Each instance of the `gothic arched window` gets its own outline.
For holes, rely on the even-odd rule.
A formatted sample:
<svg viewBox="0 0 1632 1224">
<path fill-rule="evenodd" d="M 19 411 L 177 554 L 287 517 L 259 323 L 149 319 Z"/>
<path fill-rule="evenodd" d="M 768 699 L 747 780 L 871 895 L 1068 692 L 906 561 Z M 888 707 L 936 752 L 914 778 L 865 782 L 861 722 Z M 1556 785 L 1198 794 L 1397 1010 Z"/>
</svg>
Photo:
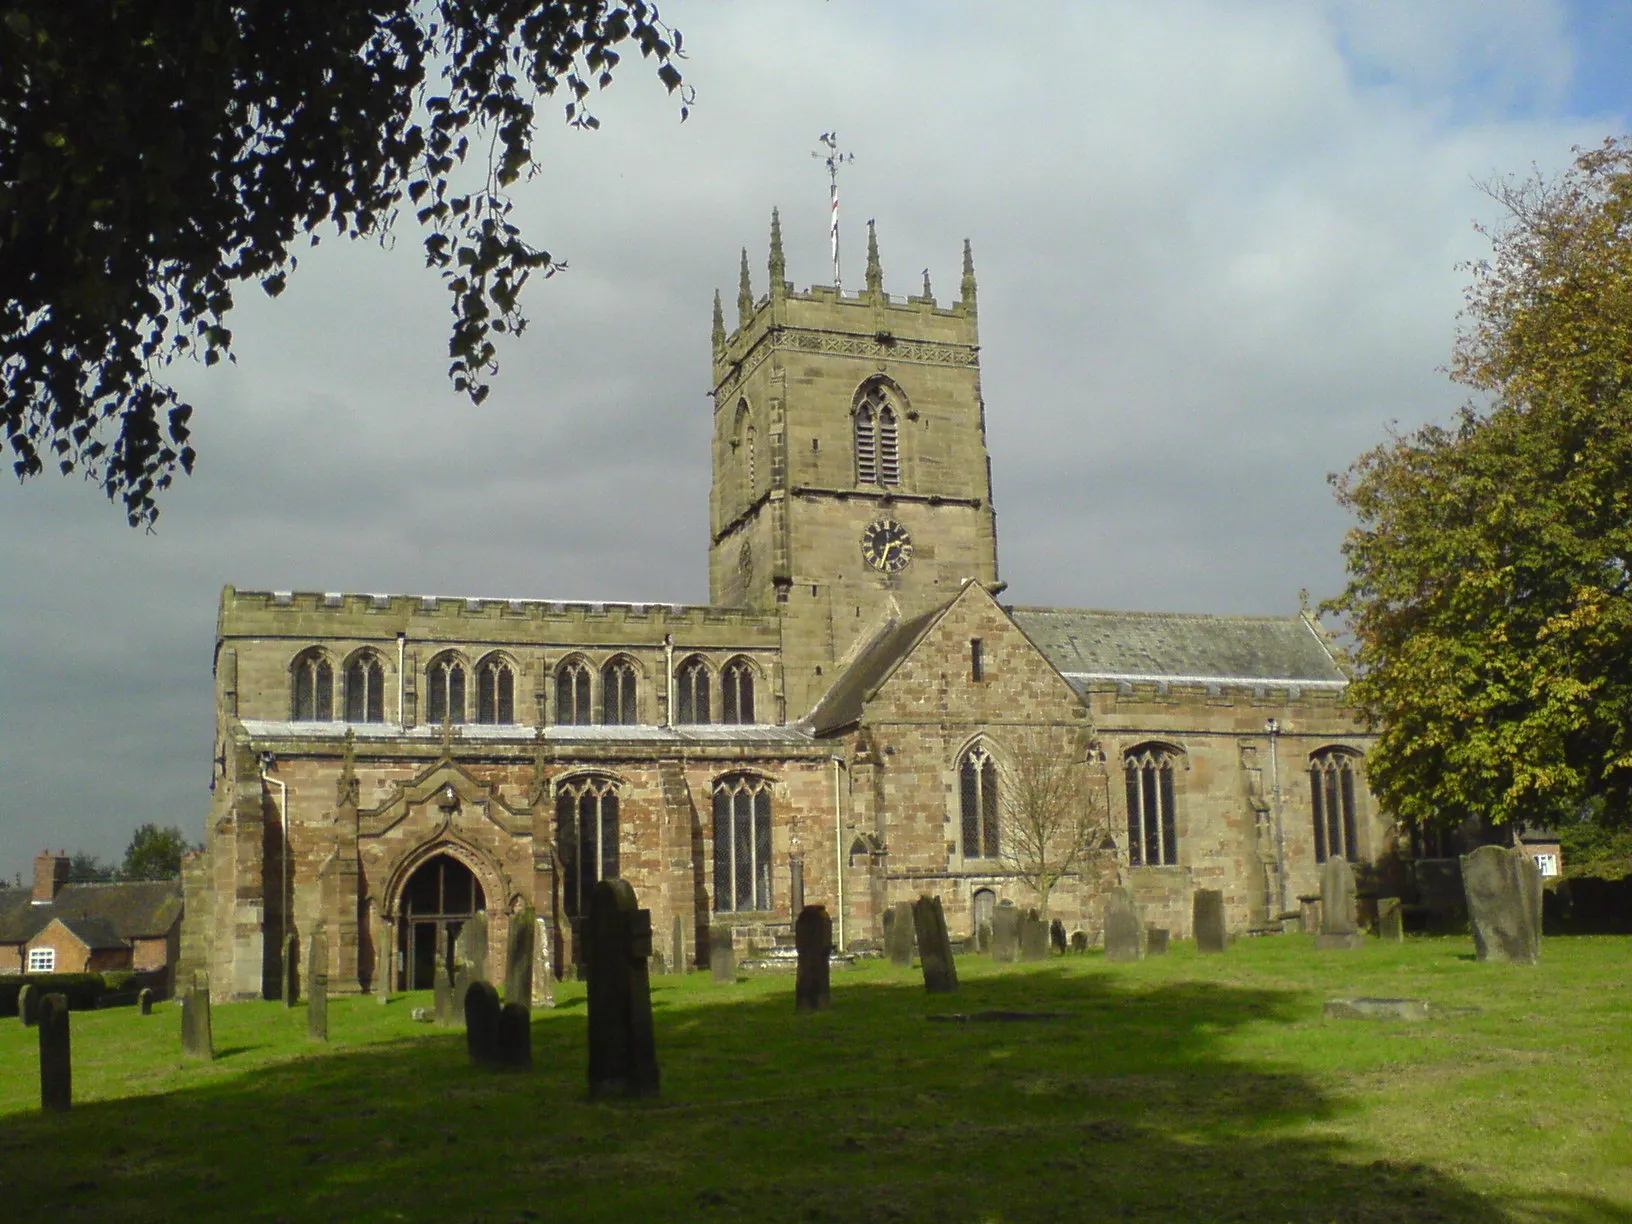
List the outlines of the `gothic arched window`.
<svg viewBox="0 0 1632 1224">
<path fill-rule="evenodd" d="M 291 667 L 291 682 L 292 690 L 291 717 L 297 721 L 331 721 L 333 717 L 333 668 L 326 654 L 321 649 L 313 648 L 298 655 Z"/>
<path fill-rule="evenodd" d="M 507 725 L 516 723 L 514 701 L 514 670 L 507 659 L 494 655 L 483 660 L 477 670 L 477 723 Z"/>
<path fill-rule="evenodd" d="M 632 725 L 638 723 L 638 706 L 637 671 L 632 661 L 626 657 L 618 657 L 609 661 L 602 669 L 602 722 L 609 725 Z"/>
<path fill-rule="evenodd" d="M 427 670 L 427 694 L 426 721 L 433 726 L 448 722 L 456 725 L 466 723 L 466 667 L 456 655 L 446 654 L 434 659 Z"/>
<path fill-rule="evenodd" d="M 854 420 L 857 483 L 896 486 L 901 483 L 901 471 L 898 412 L 883 387 L 874 385 L 867 389 L 856 409 Z"/>
<path fill-rule="evenodd" d="M 619 799 L 617 783 L 611 778 L 594 776 L 567 780 L 559 784 L 556 791 L 557 851 L 563 871 L 561 902 L 568 917 L 579 917 L 586 911 L 591 890 L 597 881 L 619 878 Z"/>
<path fill-rule="evenodd" d="M 1315 855 L 1317 862 L 1324 862 L 1329 857 L 1343 857 L 1358 863 L 1360 856 L 1357 841 L 1357 813 L 1355 772 L 1356 756 L 1351 752 L 1338 747 L 1317 751 L 1310 759 L 1310 776 Z"/>
<path fill-rule="evenodd" d="M 694 657 L 682 663 L 676 674 L 676 710 L 674 721 L 680 724 L 705 724 L 711 722 L 710 695 L 710 677 L 706 662 L 702 658 Z"/>
<path fill-rule="evenodd" d="M 722 696 L 721 707 L 721 722 L 727 724 L 751 724 L 755 722 L 754 666 L 747 660 L 739 658 L 731 662 L 723 669 L 721 679 Z"/>
<path fill-rule="evenodd" d="M 999 783 L 996 763 L 985 748 L 976 745 L 966 751 L 959 764 L 959 776 L 962 855 L 972 858 L 996 858 L 1000 853 L 1000 824 Z"/>
<path fill-rule="evenodd" d="M 1128 822 L 1129 860 L 1132 866 L 1177 865 L 1175 786 L 1176 751 L 1162 745 L 1152 744 L 1131 749 L 1124 757 Z"/>
<path fill-rule="evenodd" d="M 384 668 L 378 656 L 368 650 L 353 657 L 347 664 L 345 671 L 345 721 L 356 723 L 384 722 Z"/>
<path fill-rule="evenodd" d="M 856 473 L 856 483 L 861 484 L 874 484 L 878 483 L 877 425 L 876 412 L 870 398 L 862 401 L 855 413 L 854 426 L 854 442 Z"/>
<path fill-rule="evenodd" d="M 719 912 L 771 910 L 771 781 L 754 775 L 734 774 L 716 781 L 713 794 L 715 909 Z"/>
<path fill-rule="evenodd" d="M 555 677 L 555 722 L 561 725 L 586 725 L 594 722 L 591 700 L 591 670 L 581 659 L 572 659 L 558 666 Z"/>
</svg>

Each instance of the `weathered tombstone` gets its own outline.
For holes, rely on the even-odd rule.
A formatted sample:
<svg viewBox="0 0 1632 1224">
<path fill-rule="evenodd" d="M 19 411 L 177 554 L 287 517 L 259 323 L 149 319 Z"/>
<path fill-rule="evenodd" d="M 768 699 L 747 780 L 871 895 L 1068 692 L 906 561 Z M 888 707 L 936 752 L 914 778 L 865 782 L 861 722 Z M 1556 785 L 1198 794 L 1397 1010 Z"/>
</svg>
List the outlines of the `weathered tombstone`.
<svg viewBox="0 0 1632 1224">
<path fill-rule="evenodd" d="M 670 945 L 670 964 L 672 973 L 684 975 L 687 968 L 684 934 L 684 923 L 682 917 L 676 913 L 672 922 Z"/>
<path fill-rule="evenodd" d="M 453 1023 L 457 1024 L 463 1021 L 464 1001 L 469 989 L 475 982 L 485 980 L 470 964 L 460 963 L 456 967 L 452 977 L 452 991 Z"/>
<path fill-rule="evenodd" d="M 796 990 L 796 1012 L 826 1011 L 830 1005 L 830 959 L 833 943 L 833 924 L 824 906 L 808 906 L 800 911 L 795 923 L 795 937 L 798 959 Z"/>
<path fill-rule="evenodd" d="M 147 987 L 143 987 L 138 993 L 138 1006 L 140 1015 L 146 1016 L 151 1014 L 153 1002 L 153 991 Z"/>
<path fill-rule="evenodd" d="M 1224 901 L 1222 890 L 1200 889 L 1194 892 L 1193 901 L 1192 921 L 1198 952 L 1216 954 L 1225 952 L 1226 941 Z"/>
<path fill-rule="evenodd" d="M 1461 871 L 1477 958 L 1481 961 L 1535 964 L 1540 960 L 1542 889 L 1540 873 L 1533 859 L 1518 849 L 1509 850 L 1498 846 L 1482 846 L 1461 858 Z"/>
<path fill-rule="evenodd" d="M 1316 936 L 1321 930 L 1321 898 L 1317 895 L 1299 896 L 1299 932 Z"/>
<path fill-rule="evenodd" d="M 464 921 L 455 940 L 454 957 L 456 965 L 468 966 L 470 970 L 469 980 L 485 980 L 488 974 L 488 920 L 485 912 L 477 911 Z"/>
<path fill-rule="evenodd" d="M 182 1051 L 193 1058 L 213 1059 L 213 1035 L 211 1019 L 209 987 L 206 979 L 201 974 L 183 994 L 181 1010 Z"/>
<path fill-rule="evenodd" d="M 326 932 L 320 924 L 310 937 L 307 948 L 307 971 L 306 976 L 308 1004 L 307 1017 L 308 1037 L 318 1041 L 327 1041 L 327 996 L 328 964 Z"/>
<path fill-rule="evenodd" d="M 716 925 L 709 930 L 709 960 L 713 982 L 718 983 L 736 983 L 736 971 L 732 931 L 728 926 Z"/>
<path fill-rule="evenodd" d="M 1404 938 L 1402 902 L 1399 897 L 1380 897 L 1378 901 L 1378 934 L 1381 939 L 1388 942 L 1402 942 Z"/>
<path fill-rule="evenodd" d="M 590 898 L 586 943 L 588 967 L 589 1090 L 592 1097 L 615 1095 L 641 1097 L 658 1095 L 659 1080 L 647 963 L 651 950 L 650 911 L 638 908 L 635 895 L 627 880 L 607 880 L 596 883 Z M 716 941 L 711 938 L 711 957 Z"/>
<path fill-rule="evenodd" d="M 500 1066 L 499 1035 L 501 1009 L 497 990 L 489 983 L 478 978 L 469 983 L 463 997 L 463 1005 L 468 1051 L 472 1062 L 479 1066 Z"/>
<path fill-rule="evenodd" d="M 797 915 L 805 909 L 803 861 L 798 858 L 793 858 L 790 863 L 790 890 L 791 911 Z"/>
<path fill-rule="evenodd" d="M 538 917 L 535 921 L 534 950 L 534 959 L 531 1002 L 534 1007 L 554 1008 L 555 1004 L 553 993 L 553 969 L 550 933 L 545 919 Z"/>
<path fill-rule="evenodd" d="M 1010 901 L 1004 901 L 994 908 L 991 923 L 992 933 L 991 952 L 993 960 L 1000 963 L 1012 963 L 1018 960 L 1021 916 L 1020 912 Z"/>
<path fill-rule="evenodd" d="M 1079 929 L 1072 932 L 1070 944 L 1072 952 L 1078 954 L 1085 954 L 1089 947 L 1089 938 L 1086 931 Z"/>
<path fill-rule="evenodd" d="M 23 1027 L 32 1027 L 38 1023 L 38 1015 L 41 995 L 39 989 L 31 983 L 24 983 L 19 990 L 18 997 L 19 1018 Z"/>
<path fill-rule="evenodd" d="M 1146 949 L 1147 956 L 1163 955 L 1168 952 L 1170 935 L 1169 929 L 1151 924 L 1147 924 L 1145 929 Z"/>
<path fill-rule="evenodd" d="M 975 948 L 978 953 L 990 953 L 992 945 L 992 924 L 990 920 L 983 920 L 977 924 L 975 935 Z"/>
<path fill-rule="evenodd" d="M 512 915 L 506 949 L 505 1000 L 530 1008 L 533 989 L 532 978 L 534 967 L 534 941 L 536 930 L 536 914 L 532 906 L 526 905 L 519 914 Z"/>
<path fill-rule="evenodd" d="M 66 1111 L 70 1109 L 72 1096 L 72 1067 L 68 1000 L 65 994 L 48 994 L 41 999 L 38 1016 L 39 1058 L 42 1111 Z"/>
<path fill-rule="evenodd" d="M 1322 928 L 1315 945 L 1321 949 L 1349 949 L 1364 946 L 1365 938 L 1356 921 L 1356 902 L 1353 870 L 1347 859 L 1339 854 L 1327 858 L 1321 869 L 1321 892 Z"/>
<path fill-rule="evenodd" d="M 908 902 L 897 902 L 886 915 L 886 949 L 892 963 L 899 967 L 910 968 L 914 949 L 916 930 L 915 906 Z"/>
<path fill-rule="evenodd" d="M 1131 888 L 1115 889 L 1107 898 L 1105 916 L 1105 951 L 1107 961 L 1123 963 L 1141 961 L 1146 954 L 1146 938 L 1142 911 Z"/>
<path fill-rule="evenodd" d="M 1033 910 L 1027 910 L 1020 919 L 1019 958 L 1022 962 L 1036 962 L 1046 960 L 1048 955 L 1048 924 Z"/>
<path fill-rule="evenodd" d="M 454 1000 L 454 987 L 451 975 L 446 965 L 439 963 L 436 967 L 434 977 L 434 1018 L 437 1025 L 451 1027 L 457 1022 Z"/>
<path fill-rule="evenodd" d="M 941 898 L 923 895 L 912 906 L 913 926 L 916 932 L 920 962 L 926 993 L 954 993 L 959 985 Z M 898 918 L 896 925 L 900 926 L 902 921 Z"/>
<path fill-rule="evenodd" d="M 512 1001 L 504 1004 L 500 1011 L 498 1022 L 498 1061 L 500 1066 L 515 1070 L 530 1070 L 532 1066 L 531 1037 L 531 1010 L 526 1004 Z"/>
<path fill-rule="evenodd" d="M 1049 933 L 1050 945 L 1055 952 L 1062 956 L 1066 953 L 1068 945 L 1068 935 L 1062 919 L 1054 918 L 1049 925 Z"/>
<path fill-rule="evenodd" d="M 281 988 L 282 1001 L 286 1007 L 293 1008 L 298 1001 L 300 992 L 299 947 L 296 937 L 292 934 L 286 935 L 282 943 Z"/>
</svg>

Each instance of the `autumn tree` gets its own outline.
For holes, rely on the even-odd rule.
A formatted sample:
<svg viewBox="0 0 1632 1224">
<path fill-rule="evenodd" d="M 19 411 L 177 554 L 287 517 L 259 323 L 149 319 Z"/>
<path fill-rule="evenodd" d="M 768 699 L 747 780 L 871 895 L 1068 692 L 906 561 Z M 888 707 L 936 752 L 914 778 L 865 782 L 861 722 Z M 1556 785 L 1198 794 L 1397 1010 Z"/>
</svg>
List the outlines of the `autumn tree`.
<svg viewBox="0 0 1632 1224">
<path fill-rule="evenodd" d="M 1081 873 L 1108 850 L 1109 837 L 1102 764 L 1096 767 L 1097 751 L 1082 746 L 1075 735 L 1054 736 L 1034 730 L 1018 739 L 1002 765 L 998 787 L 999 855 L 1012 872 L 1038 894 L 1040 914 L 1047 916 L 1052 892 L 1064 878 Z"/>
<path fill-rule="evenodd" d="M 536 171 L 535 122 L 541 100 L 558 96 L 570 125 L 597 127 L 585 103 L 593 88 L 609 85 L 624 46 L 637 47 L 669 91 L 687 92 L 675 65 L 682 43 L 647 0 L 316 0 L 0 0 L 0 418 L 19 479 L 38 475 L 47 464 L 92 478 L 139 525 L 156 516 L 155 495 L 195 463 L 189 424 L 193 410 L 163 378 L 166 365 L 187 355 L 212 365 L 230 353 L 229 315 L 237 288 L 246 282 L 276 296 L 296 264 L 293 245 L 324 227 L 343 238 L 383 238 L 406 209 L 422 229 L 426 263 L 442 277 L 453 307 L 449 373 L 454 389 L 481 403 L 495 367 L 494 337 L 524 328 L 518 297 L 528 280 L 563 266 L 512 223 L 510 187 Z"/>
<path fill-rule="evenodd" d="M 1348 618 L 1357 673 L 1349 695 L 1380 735 L 1367 765 L 1371 787 L 1391 810 L 1414 824 L 1478 815 L 1495 825 L 1566 823 L 1587 812 L 1611 825 L 1626 822 L 1632 778 L 1632 214 L 1632 145 L 1611 139 L 1557 178 L 1499 182 L 1489 187 L 1505 217 L 1490 233 L 1492 258 L 1476 264 L 1450 374 L 1477 395 L 1449 428 L 1428 426 L 1379 446 L 1334 480 L 1338 498 L 1358 518 L 1343 547 L 1350 578 L 1343 593 L 1326 607 Z"/>
</svg>

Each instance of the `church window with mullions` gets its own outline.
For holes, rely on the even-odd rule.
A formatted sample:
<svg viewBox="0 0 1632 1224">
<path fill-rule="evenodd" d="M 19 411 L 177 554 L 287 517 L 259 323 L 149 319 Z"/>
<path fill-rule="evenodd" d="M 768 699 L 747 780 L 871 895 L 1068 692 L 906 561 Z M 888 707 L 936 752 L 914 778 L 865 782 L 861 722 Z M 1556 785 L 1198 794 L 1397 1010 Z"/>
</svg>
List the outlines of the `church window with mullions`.
<svg viewBox="0 0 1632 1224">
<path fill-rule="evenodd" d="M 491 656 L 482 661 L 477 670 L 477 722 L 483 724 L 507 725 L 516 723 L 514 700 L 514 670 L 506 659 L 496 656 Z"/>
<path fill-rule="evenodd" d="M 562 905 L 568 917 L 579 917 L 587 911 L 590 894 L 596 881 L 619 879 L 619 795 L 616 781 L 607 777 L 591 776 L 567 780 L 559 784 L 556 791 L 557 853 L 563 870 Z"/>
<path fill-rule="evenodd" d="M 719 912 L 764 911 L 771 910 L 771 781 L 754 775 L 735 773 L 715 783 L 713 797 L 715 909 Z"/>
<path fill-rule="evenodd" d="M 854 437 L 857 484 L 897 486 L 901 483 L 898 413 L 883 388 L 875 385 L 867 390 L 856 410 L 854 420 Z"/>
<path fill-rule="evenodd" d="M 959 765 L 960 807 L 962 852 L 965 858 L 997 858 L 1000 853 L 1000 825 L 999 780 L 996 762 L 984 748 L 975 745 L 965 753 Z"/>
<path fill-rule="evenodd" d="M 369 651 L 352 657 L 345 668 L 345 721 L 356 723 L 379 723 L 384 721 L 384 669 L 378 657 Z"/>
<path fill-rule="evenodd" d="M 1125 758 L 1129 859 L 1131 866 L 1172 866 L 1178 864 L 1176 824 L 1175 781 L 1176 753 L 1160 745 L 1149 745 L 1131 750 Z"/>
<path fill-rule="evenodd" d="M 292 718 L 297 721 L 329 721 L 333 719 L 333 668 L 326 655 L 319 649 L 313 648 L 297 657 L 292 667 Z"/>
<path fill-rule="evenodd" d="M 466 671 L 464 663 L 454 655 L 443 655 L 432 661 L 427 671 L 427 722 L 433 726 L 446 722 L 458 725 L 466 722 Z"/>
<path fill-rule="evenodd" d="M 1360 861 L 1357 833 L 1357 812 L 1355 770 L 1356 758 L 1353 753 L 1340 749 L 1328 749 L 1315 753 L 1310 760 L 1311 799 L 1316 862 L 1323 862 L 1330 857 L 1342 857 L 1354 862 Z"/>
</svg>

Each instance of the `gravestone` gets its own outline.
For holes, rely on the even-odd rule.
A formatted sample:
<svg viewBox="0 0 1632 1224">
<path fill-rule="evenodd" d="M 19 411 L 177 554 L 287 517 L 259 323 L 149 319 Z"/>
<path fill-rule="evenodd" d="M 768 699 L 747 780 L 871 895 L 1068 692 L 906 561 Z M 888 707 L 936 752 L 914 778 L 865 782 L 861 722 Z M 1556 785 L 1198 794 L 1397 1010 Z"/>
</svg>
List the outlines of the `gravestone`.
<svg viewBox="0 0 1632 1224">
<path fill-rule="evenodd" d="M 736 971 L 732 931 L 728 926 L 716 925 L 710 929 L 708 942 L 709 950 L 709 961 L 713 982 L 730 984 L 736 982 Z"/>
<path fill-rule="evenodd" d="M 72 1067 L 68 1000 L 66 994 L 46 994 L 40 1001 L 38 1019 L 39 1059 L 42 1111 L 67 1111 L 71 1108 L 72 1088 Z"/>
<path fill-rule="evenodd" d="M 464 1003 L 468 990 L 475 982 L 485 980 L 470 964 L 458 963 L 452 976 L 452 991 L 453 1023 L 457 1024 L 463 1021 Z"/>
<path fill-rule="evenodd" d="M 588 973 L 589 1087 L 591 1098 L 615 1095 L 634 1097 L 656 1096 L 660 1090 L 647 963 L 652 944 L 650 912 L 638 907 L 632 887 L 624 880 L 602 880 L 593 887 L 585 929 Z M 731 949 L 728 932 L 723 949 Z M 718 941 L 711 938 L 711 957 Z"/>
<path fill-rule="evenodd" d="M 1402 942 L 1404 938 L 1402 902 L 1399 897 L 1380 897 L 1378 901 L 1378 936 L 1386 942 Z"/>
<path fill-rule="evenodd" d="M 1107 898 L 1105 916 L 1105 951 L 1107 960 L 1120 963 L 1136 962 L 1144 958 L 1146 951 L 1146 938 L 1142 910 L 1131 888 L 1115 889 Z"/>
<path fill-rule="evenodd" d="M 467 983 L 480 979 L 485 980 L 488 974 L 488 920 L 485 912 L 477 911 L 464 921 L 454 943 L 454 959 L 456 966 L 469 966 L 470 972 Z M 455 974 L 457 984 L 457 969 Z"/>
<path fill-rule="evenodd" d="M 534 1007 L 553 1008 L 555 1004 L 553 993 L 553 969 L 551 940 L 549 928 L 545 919 L 537 917 L 535 924 L 531 1003 Z"/>
<path fill-rule="evenodd" d="M 990 953 L 992 944 L 992 924 L 988 919 L 977 924 L 975 936 L 975 948 L 977 952 L 983 954 Z"/>
<path fill-rule="evenodd" d="M 1079 929 L 1071 933 L 1071 950 L 1077 954 L 1085 954 L 1089 947 L 1089 938 L 1086 931 Z"/>
<path fill-rule="evenodd" d="M 1431 1006 L 1424 1000 L 1401 998 L 1362 998 L 1334 998 L 1325 1003 L 1323 1013 L 1327 1018 L 1419 1021 L 1428 1019 L 1431 1013 Z"/>
<path fill-rule="evenodd" d="M 519 914 L 512 915 L 506 949 L 505 1000 L 530 1008 L 533 989 L 532 978 L 534 966 L 534 940 L 536 932 L 536 913 L 531 905 L 526 905 Z"/>
<path fill-rule="evenodd" d="M 1056 953 L 1063 956 L 1066 952 L 1068 945 L 1068 938 L 1066 929 L 1062 920 L 1055 917 L 1050 924 L 1049 929 L 1050 945 Z"/>
<path fill-rule="evenodd" d="M 1349 861 L 1339 854 L 1327 858 L 1321 869 L 1321 893 L 1322 927 L 1315 944 L 1320 949 L 1351 949 L 1363 946 L 1366 940 L 1357 923 L 1354 874 Z"/>
<path fill-rule="evenodd" d="M 213 1058 L 213 1034 L 211 1020 L 209 988 L 207 979 L 199 975 L 183 994 L 181 1010 L 181 1027 L 183 1052 L 189 1056 L 208 1060 Z"/>
<path fill-rule="evenodd" d="M 1200 889 L 1193 894 L 1192 921 L 1198 952 L 1212 954 L 1224 953 L 1226 944 L 1224 901 L 1222 890 Z"/>
<path fill-rule="evenodd" d="M 1168 952 L 1170 936 L 1169 929 L 1148 924 L 1145 929 L 1146 949 L 1147 956 L 1163 955 Z"/>
<path fill-rule="evenodd" d="M 511 1070 L 530 1070 L 532 1066 L 531 1035 L 531 1010 L 526 1004 L 513 1001 L 504 1004 L 500 1011 L 498 1023 L 498 1064 Z"/>
<path fill-rule="evenodd" d="M 908 902 L 899 902 L 894 904 L 885 916 L 885 929 L 886 949 L 891 963 L 899 967 L 910 968 L 912 962 L 916 932 L 915 906 Z"/>
<path fill-rule="evenodd" d="M 327 1022 L 327 972 L 328 964 L 326 932 L 320 924 L 308 941 L 307 972 L 306 976 L 308 1003 L 307 1020 L 308 1036 L 313 1040 L 328 1041 Z"/>
<path fill-rule="evenodd" d="M 18 997 L 19 1018 L 23 1027 L 34 1027 L 38 1022 L 38 1015 L 41 995 L 39 989 L 31 983 L 24 983 L 19 990 Z"/>
<path fill-rule="evenodd" d="M 804 877 L 802 860 L 796 857 L 791 860 L 789 865 L 790 875 L 790 883 L 789 890 L 791 905 L 791 911 L 796 915 L 803 912 L 805 905 Z"/>
<path fill-rule="evenodd" d="M 150 988 L 144 987 L 138 992 L 138 1002 L 139 1014 L 144 1016 L 152 1014 L 153 993 Z"/>
<path fill-rule="evenodd" d="M 478 978 L 469 983 L 463 997 L 463 1005 L 468 1053 L 474 1065 L 492 1067 L 501 1065 L 499 1048 L 500 1004 L 497 989 L 489 983 Z"/>
<path fill-rule="evenodd" d="M 795 939 L 798 956 L 796 991 L 796 1012 L 826 1011 L 830 1005 L 830 958 L 833 947 L 833 922 L 824 906 L 808 906 L 800 911 L 795 923 Z"/>
<path fill-rule="evenodd" d="M 994 961 L 1001 963 L 1012 963 L 1018 960 L 1021 916 L 1020 911 L 1009 901 L 1004 901 L 994 908 L 991 921 L 992 933 L 991 953 Z"/>
<path fill-rule="evenodd" d="M 673 917 L 671 933 L 671 971 L 676 974 L 684 974 L 686 970 L 686 963 L 684 933 L 684 923 L 682 917 L 678 914 Z"/>
<path fill-rule="evenodd" d="M 287 1008 L 293 1008 L 298 1001 L 300 991 L 299 946 L 295 936 L 291 934 L 285 936 L 282 945 L 282 958 L 281 989 L 282 1001 Z"/>
<path fill-rule="evenodd" d="M 436 967 L 434 978 L 434 994 L 433 1001 L 435 1024 L 450 1027 L 458 1022 L 454 1002 L 454 987 L 451 975 L 446 965 L 439 963 Z"/>
<path fill-rule="evenodd" d="M 1540 873 L 1533 859 L 1518 849 L 1511 850 L 1498 846 L 1482 846 L 1461 858 L 1461 871 L 1477 958 L 1481 961 L 1536 965 L 1540 959 L 1542 889 Z"/>
<path fill-rule="evenodd" d="M 1027 910 L 1021 917 L 1019 927 L 1019 960 L 1023 962 L 1034 962 L 1046 960 L 1048 955 L 1048 924 L 1038 916 L 1036 910 Z"/>
<path fill-rule="evenodd" d="M 928 993 L 952 993 L 957 991 L 958 980 L 942 903 L 939 896 L 931 897 L 923 895 L 912 906 L 913 925 L 917 938 L 919 957 L 925 988 Z"/>
</svg>

